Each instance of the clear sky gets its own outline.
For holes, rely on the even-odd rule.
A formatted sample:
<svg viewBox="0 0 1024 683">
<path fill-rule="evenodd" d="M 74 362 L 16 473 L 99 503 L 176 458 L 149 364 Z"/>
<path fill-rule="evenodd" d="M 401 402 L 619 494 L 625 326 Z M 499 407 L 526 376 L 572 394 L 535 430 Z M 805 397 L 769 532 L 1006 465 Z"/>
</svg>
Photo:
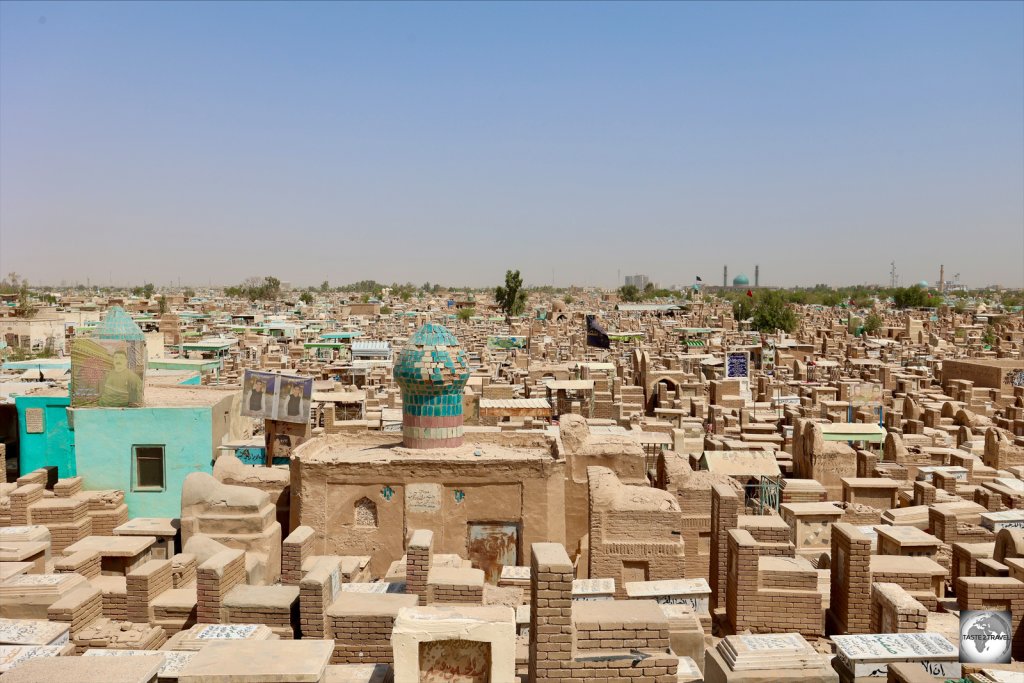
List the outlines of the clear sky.
<svg viewBox="0 0 1024 683">
<path fill-rule="evenodd" d="M 231 284 L 251 275 L 271 274 L 299 285 L 365 280 L 495 285 L 508 268 L 520 268 L 528 284 L 615 286 L 618 274 L 645 273 L 662 284 L 720 283 L 724 263 L 732 276 L 760 264 L 763 285 L 888 283 L 891 260 L 905 283 L 937 279 L 940 262 L 966 284 L 1024 286 L 1024 2 L 794 3 L 450 3 L 24 3 L 0 1 L 0 272 L 15 270 L 35 282 Z"/>
</svg>

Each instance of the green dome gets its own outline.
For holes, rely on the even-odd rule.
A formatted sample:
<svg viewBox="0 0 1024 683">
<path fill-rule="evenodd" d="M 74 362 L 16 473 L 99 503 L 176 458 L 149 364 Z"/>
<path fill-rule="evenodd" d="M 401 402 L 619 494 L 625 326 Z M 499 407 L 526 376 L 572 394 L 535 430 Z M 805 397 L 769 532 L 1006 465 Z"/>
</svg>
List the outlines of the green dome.
<svg viewBox="0 0 1024 683">
<path fill-rule="evenodd" d="M 750 284 L 749 279 L 745 274 L 741 274 L 736 276 L 733 280 L 733 286 L 746 286 Z"/>
</svg>

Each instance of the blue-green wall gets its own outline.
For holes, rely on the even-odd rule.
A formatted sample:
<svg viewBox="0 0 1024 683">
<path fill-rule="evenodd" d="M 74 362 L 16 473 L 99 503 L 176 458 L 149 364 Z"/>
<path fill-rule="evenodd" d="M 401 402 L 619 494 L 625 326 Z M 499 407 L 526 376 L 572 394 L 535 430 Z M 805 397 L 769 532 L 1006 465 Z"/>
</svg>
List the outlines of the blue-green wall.
<svg viewBox="0 0 1024 683">
<path fill-rule="evenodd" d="M 20 473 L 25 474 L 45 466 L 57 466 L 59 477 L 72 477 L 77 475 L 74 439 L 74 432 L 70 431 L 67 418 L 67 408 L 70 404 L 69 396 L 17 396 L 15 401 L 19 425 Z M 26 433 L 25 409 L 38 408 L 44 410 L 44 432 L 36 434 Z"/>
<path fill-rule="evenodd" d="M 212 410 L 208 407 L 178 407 L 110 409 L 102 408 L 76 410 L 74 414 L 78 464 L 86 489 L 124 489 L 130 517 L 148 516 L 179 517 L 182 485 L 186 474 L 198 471 L 212 473 L 213 439 Z M 161 492 L 133 491 L 132 445 L 165 445 L 165 490 Z"/>
</svg>

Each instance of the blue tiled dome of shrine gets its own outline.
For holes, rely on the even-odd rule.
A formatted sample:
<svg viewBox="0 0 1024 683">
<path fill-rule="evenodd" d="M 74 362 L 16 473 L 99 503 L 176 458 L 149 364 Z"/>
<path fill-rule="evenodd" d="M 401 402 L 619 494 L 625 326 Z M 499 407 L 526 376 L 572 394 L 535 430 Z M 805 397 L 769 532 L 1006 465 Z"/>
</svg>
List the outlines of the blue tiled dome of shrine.
<svg viewBox="0 0 1024 683">
<path fill-rule="evenodd" d="M 733 286 L 745 286 L 749 285 L 749 278 L 745 274 L 741 274 L 736 276 L 733 280 Z"/>
<path fill-rule="evenodd" d="M 470 374 L 468 361 L 457 340 L 445 327 L 428 322 L 411 336 L 399 354 L 394 366 L 393 375 L 403 394 L 403 442 L 408 448 L 454 447 L 462 443 L 462 393 Z"/>
</svg>

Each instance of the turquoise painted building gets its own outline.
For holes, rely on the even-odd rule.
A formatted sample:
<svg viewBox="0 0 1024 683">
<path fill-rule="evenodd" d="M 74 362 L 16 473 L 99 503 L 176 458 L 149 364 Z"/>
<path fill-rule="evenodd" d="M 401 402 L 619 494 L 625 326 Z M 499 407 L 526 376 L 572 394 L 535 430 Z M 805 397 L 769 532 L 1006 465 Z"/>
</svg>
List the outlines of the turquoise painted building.
<svg viewBox="0 0 1024 683">
<path fill-rule="evenodd" d="M 18 419 L 18 432 L 20 455 L 20 473 L 24 474 L 46 466 L 57 466 L 59 477 L 77 476 L 74 435 L 68 422 L 69 395 L 51 396 L 40 395 L 16 396 L 15 403 Z"/>
<path fill-rule="evenodd" d="M 178 517 L 179 513 L 184 478 L 191 472 L 211 472 L 216 450 L 227 432 L 231 416 L 232 394 L 221 392 L 203 393 L 211 404 L 132 408 L 95 408 L 74 410 L 75 456 L 86 489 L 124 489 L 130 516 Z"/>
<path fill-rule="evenodd" d="M 237 407 L 232 416 L 231 405 L 239 393 L 206 389 L 188 393 L 150 387 L 146 392 L 169 399 L 154 406 L 139 408 L 81 408 L 69 412 L 69 396 L 32 395 L 16 397 L 20 448 L 20 473 L 24 474 L 45 466 L 57 465 L 59 477 L 82 475 L 86 490 L 124 489 L 130 516 L 177 517 L 180 513 L 180 502 L 183 480 L 188 473 L 198 471 L 212 473 L 212 463 L 217 450 L 237 416 Z"/>
</svg>

